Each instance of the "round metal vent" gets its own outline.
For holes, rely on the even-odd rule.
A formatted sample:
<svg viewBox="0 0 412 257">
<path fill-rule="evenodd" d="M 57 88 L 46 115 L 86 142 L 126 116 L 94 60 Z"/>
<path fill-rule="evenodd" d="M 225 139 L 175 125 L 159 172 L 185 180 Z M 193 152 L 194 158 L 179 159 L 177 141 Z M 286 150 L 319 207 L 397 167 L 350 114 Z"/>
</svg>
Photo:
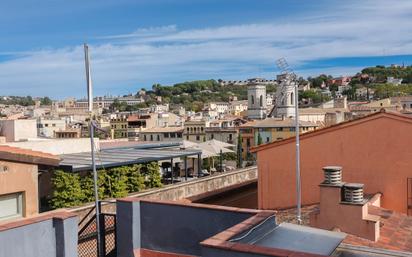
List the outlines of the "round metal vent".
<svg viewBox="0 0 412 257">
<path fill-rule="evenodd" d="M 324 184 L 330 184 L 334 185 L 339 184 L 342 182 L 342 167 L 338 166 L 326 166 L 328 167 L 323 167 L 324 175 Z"/>
<path fill-rule="evenodd" d="M 348 183 L 344 185 L 344 198 L 346 202 L 357 203 L 362 203 L 363 201 L 363 189 L 364 185 L 363 184 L 355 183 Z"/>
</svg>

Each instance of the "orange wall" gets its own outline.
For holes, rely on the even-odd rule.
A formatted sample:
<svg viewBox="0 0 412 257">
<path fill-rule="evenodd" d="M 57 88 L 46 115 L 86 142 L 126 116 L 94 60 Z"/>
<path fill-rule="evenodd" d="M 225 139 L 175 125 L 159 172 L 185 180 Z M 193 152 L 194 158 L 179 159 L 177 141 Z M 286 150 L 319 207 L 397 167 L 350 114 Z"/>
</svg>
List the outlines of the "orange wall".
<svg viewBox="0 0 412 257">
<path fill-rule="evenodd" d="M 0 161 L 0 166 L 2 167 L 7 166 L 8 170 L 0 172 L 0 195 L 8 194 L 13 193 L 23 192 L 23 216 L 25 217 L 33 215 L 38 213 L 38 174 L 37 165 Z"/>
<path fill-rule="evenodd" d="M 407 178 L 412 176 L 412 122 L 399 117 L 390 117 L 390 115 L 375 115 L 375 116 L 328 129 L 304 136 L 301 141 L 301 160 L 302 204 L 319 203 L 319 185 L 323 180 L 323 174 L 322 167 L 330 165 L 342 166 L 343 181 L 350 182 L 365 183 L 365 193 L 371 193 L 382 192 L 382 207 L 406 213 L 407 209 Z M 295 179 L 295 141 L 275 144 L 277 145 L 272 147 L 263 148 L 257 153 L 259 170 L 258 189 L 259 207 L 263 209 L 271 209 L 292 207 L 296 204 Z"/>
</svg>

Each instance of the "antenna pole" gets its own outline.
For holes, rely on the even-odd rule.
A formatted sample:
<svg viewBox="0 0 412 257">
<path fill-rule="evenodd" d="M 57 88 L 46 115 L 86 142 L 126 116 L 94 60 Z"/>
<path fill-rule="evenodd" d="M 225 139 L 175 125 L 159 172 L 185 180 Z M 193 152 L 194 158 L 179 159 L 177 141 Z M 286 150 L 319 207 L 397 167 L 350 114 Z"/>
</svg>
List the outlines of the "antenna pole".
<svg viewBox="0 0 412 257">
<path fill-rule="evenodd" d="M 93 174 L 94 186 L 95 203 L 96 219 L 97 244 L 97 251 L 98 257 L 101 257 L 103 252 L 101 243 L 100 222 L 100 210 L 99 206 L 98 187 L 97 181 L 98 179 L 95 161 L 95 156 L 94 131 L 94 127 L 93 123 L 94 119 L 93 108 L 93 103 L 92 84 L 89 59 L 88 45 L 84 43 L 85 60 L 86 78 L 87 82 L 88 104 L 88 110 L 90 114 L 89 128 L 91 145 L 91 154 Z"/>
<path fill-rule="evenodd" d="M 282 72 L 285 76 L 284 80 L 286 84 L 292 84 L 294 88 L 295 114 L 295 131 L 296 151 L 295 155 L 296 159 L 296 201 L 297 209 L 296 218 L 298 224 L 302 224 L 301 211 L 301 183 L 300 160 L 300 138 L 299 113 L 298 84 L 296 81 L 297 76 L 289 66 L 285 58 L 281 58 L 276 61 L 277 66 Z"/>
<path fill-rule="evenodd" d="M 298 83 L 294 82 L 290 82 L 294 84 L 295 98 L 295 121 L 296 153 L 296 183 L 297 205 L 297 221 L 299 225 L 302 224 L 301 213 L 301 189 L 300 158 L 300 136 L 299 115 L 298 88 Z"/>
</svg>

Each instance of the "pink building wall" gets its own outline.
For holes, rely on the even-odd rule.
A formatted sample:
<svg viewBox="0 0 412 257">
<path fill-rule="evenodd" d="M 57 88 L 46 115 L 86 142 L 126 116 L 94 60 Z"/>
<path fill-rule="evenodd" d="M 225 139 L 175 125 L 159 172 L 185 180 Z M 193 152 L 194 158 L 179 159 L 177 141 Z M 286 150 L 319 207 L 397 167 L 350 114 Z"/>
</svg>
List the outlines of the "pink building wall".
<svg viewBox="0 0 412 257">
<path fill-rule="evenodd" d="M 342 166 L 343 181 L 361 183 L 365 184 L 364 192 L 373 194 L 378 192 L 382 193 L 381 203 L 382 207 L 400 212 L 407 213 L 407 178 L 412 176 L 412 119 L 398 114 L 380 112 L 357 120 L 347 122 L 306 134 L 301 136 L 301 165 L 302 201 L 303 205 L 318 203 L 320 199 L 318 185 L 323 179 L 322 167 L 330 165 Z M 257 147 L 253 151 L 257 152 L 257 159 L 259 172 L 258 183 L 258 204 L 260 209 L 276 209 L 293 207 L 296 203 L 295 172 L 295 142 L 293 137 L 285 140 Z"/>
</svg>

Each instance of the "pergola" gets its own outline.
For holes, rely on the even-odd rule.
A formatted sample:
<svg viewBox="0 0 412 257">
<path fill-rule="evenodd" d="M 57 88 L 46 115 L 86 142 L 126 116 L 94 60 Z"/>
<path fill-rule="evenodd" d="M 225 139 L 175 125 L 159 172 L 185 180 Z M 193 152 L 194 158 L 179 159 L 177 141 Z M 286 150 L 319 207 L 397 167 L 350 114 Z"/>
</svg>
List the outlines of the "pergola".
<svg viewBox="0 0 412 257">
<path fill-rule="evenodd" d="M 173 174 L 173 158 L 184 158 L 185 177 L 187 181 L 188 171 L 187 159 L 190 158 L 197 159 L 198 163 L 198 176 L 200 177 L 202 173 L 202 149 L 184 149 L 165 147 L 167 148 L 141 148 L 131 147 L 129 148 L 119 148 L 103 149 L 97 152 L 95 157 L 96 167 L 98 169 L 145 163 L 156 161 L 170 160 Z M 92 169 L 92 164 L 90 152 L 81 152 L 83 153 L 66 154 L 60 155 L 62 160 L 59 165 L 60 168 L 69 172 L 75 172 L 88 171 Z M 173 184 L 173 177 L 172 179 L 171 178 Z"/>
</svg>

